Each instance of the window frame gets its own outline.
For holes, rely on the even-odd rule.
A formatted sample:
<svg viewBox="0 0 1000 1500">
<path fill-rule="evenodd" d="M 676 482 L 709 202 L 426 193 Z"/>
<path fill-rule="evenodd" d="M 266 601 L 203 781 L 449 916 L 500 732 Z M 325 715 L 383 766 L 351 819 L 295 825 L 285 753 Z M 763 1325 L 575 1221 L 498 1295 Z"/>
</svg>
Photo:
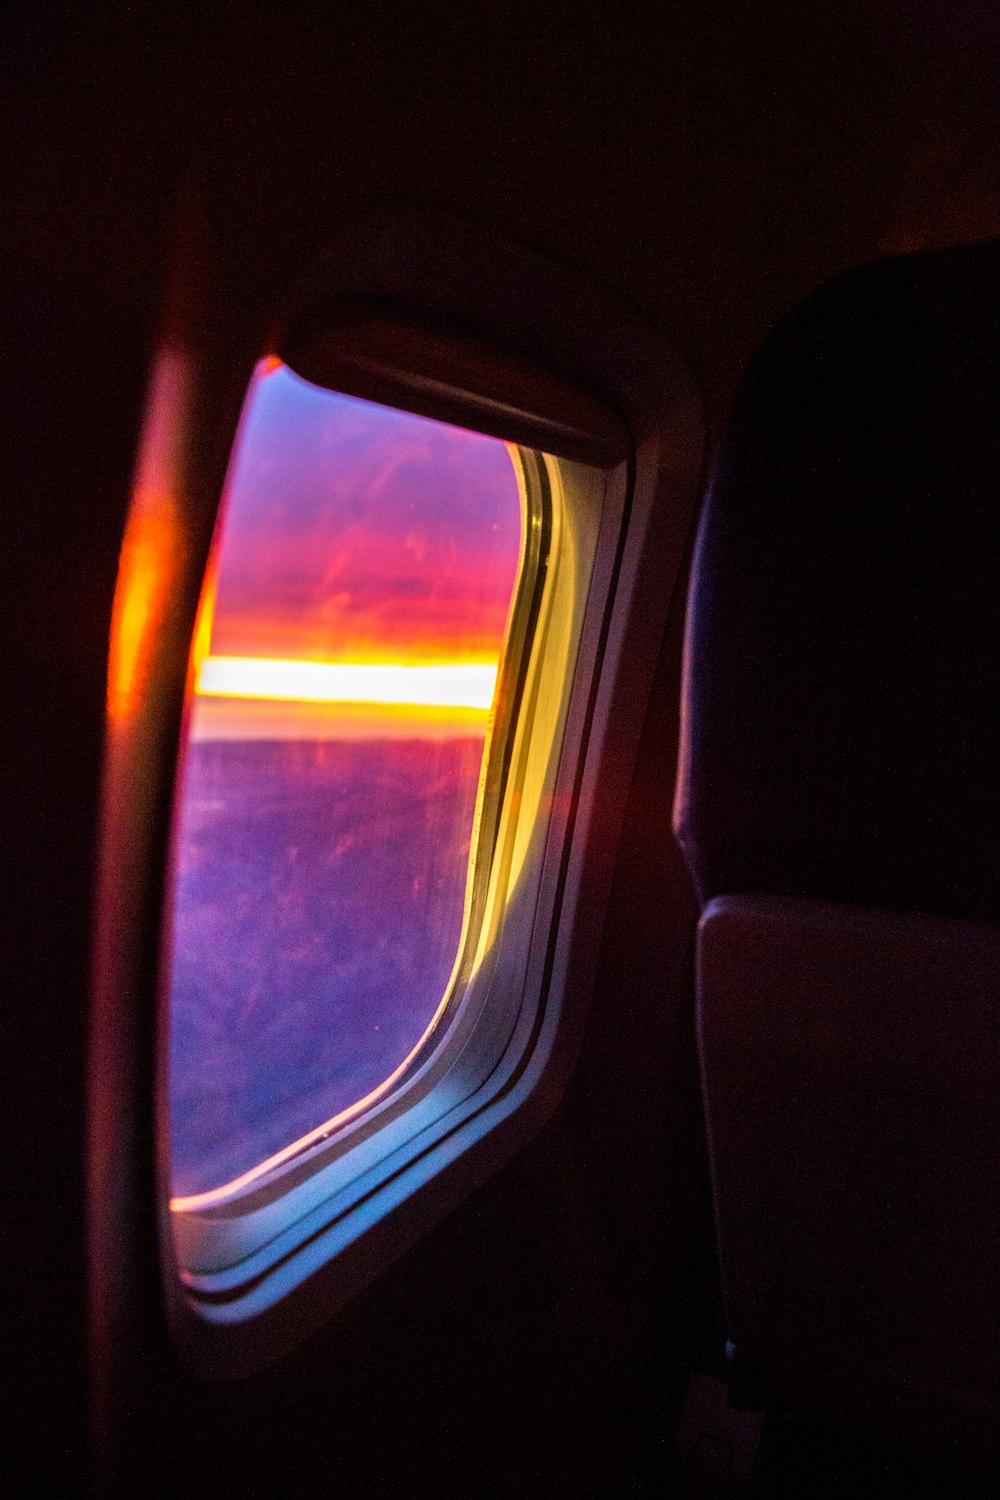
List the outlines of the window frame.
<svg viewBox="0 0 1000 1500">
<path fill-rule="evenodd" d="M 414 1137 L 448 1132 L 480 1110 L 511 1043 L 523 1005 L 536 1008 L 541 998 L 525 997 L 525 965 L 538 919 L 535 910 L 548 837 L 556 834 L 552 808 L 573 803 L 570 775 L 580 751 L 564 742 L 578 647 L 588 607 L 587 597 L 574 597 L 593 560 L 555 546 L 544 571 L 525 567 L 528 596 L 517 601 L 528 618 L 519 625 L 507 665 L 518 679 L 488 749 L 487 788 L 496 802 L 477 831 L 490 845 L 480 864 L 480 921 L 469 924 L 460 958 L 464 967 L 438 1029 L 426 1039 L 407 1074 L 366 1109 L 328 1130 L 320 1126 L 303 1138 L 301 1148 L 254 1183 L 199 1196 L 172 1210 L 175 1248 L 186 1293 L 209 1304 L 238 1296 L 249 1281 L 268 1276 L 307 1234 L 307 1224 L 349 1214 L 354 1199 L 377 1191 L 385 1160 L 407 1150 Z M 576 521 L 616 528 L 622 518 L 607 503 L 607 478 L 574 464 L 577 494 L 557 501 L 560 509 L 577 511 Z M 524 452 L 540 469 L 540 510 L 553 510 L 543 490 L 562 490 L 558 460 Z M 522 858 L 522 879 L 514 896 L 498 862 L 510 864 L 525 844 L 525 815 L 535 818 L 530 835 L 537 847 Z M 547 730 L 537 704 L 558 695 L 564 700 Z M 169 1013 L 169 962 L 164 956 L 161 1010 L 165 1023 Z M 495 925 L 499 937 L 483 952 L 483 921 Z M 540 787 L 534 808 L 524 806 L 527 780 Z M 568 602 L 576 604 L 577 622 L 561 618 Z M 567 535 L 572 517 L 565 513 L 555 526 Z M 562 624 L 562 640 L 553 640 L 553 624 Z M 168 1039 L 159 1044 L 165 1063 Z M 578 576 L 566 576 L 576 560 Z M 159 1098 L 169 1107 L 165 1085 Z M 481 962 L 469 950 L 479 946 Z"/>
<path fill-rule="evenodd" d="M 560 486 L 543 454 L 507 443 L 508 455 L 515 470 L 523 522 L 523 537 L 500 657 L 496 693 L 484 744 L 463 899 L 467 908 L 450 978 L 431 1019 L 401 1072 L 390 1073 L 380 1086 L 218 1188 L 171 1199 L 172 1222 L 187 1286 L 198 1285 L 198 1271 L 222 1271 L 265 1247 L 271 1224 L 287 1222 L 291 1199 L 316 1201 L 315 1183 L 304 1191 L 304 1179 L 322 1175 L 345 1187 L 348 1177 L 327 1171 L 327 1164 L 346 1153 L 370 1158 L 367 1140 L 384 1129 L 399 1143 L 407 1135 L 394 1128 L 398 1115 L 416 1109 L 453 1063 L 439 1055 L 455 1049 L 454 1029 L 467 1036 L 474 1021 L 466 1015 L 475 1005 L 469 990 L 483 991 L 485 978 L 472 950 L 480 943 L 484 922 L 502 902 L 491 890 L 499 844 L 515 836 L 503 830 L 509 800 L 521 797 L 523 779 L 512 775 L 512 742 L 519 730 L 523 698 L 530 689 L 536 621 L 544 611 L 559 561 L 550 546 L 559 521 L 553 512 Z M 170 1031 L 172 913 L 169 899 L 165 907 L 161 1018 Z M 176 827 L 166 887 L 175 889 L 179 847 Z M 182 731 L 181 762 L 187 752 L 194 699 L 189 687 L 189 718 Z M 169 1074 L 170 1036 L 164 1033 L 160 1040 L 161 1062 Z M 157 1097 L 167 1101 L 169 1088 L 162 1075 Z M 277 1197 L 286 1202 L 286 1213 L 275 1211 Z M 256 1219 L 259 1230 L 235 1222 Z M 183 788 L 183 765 L 179 766 L 178 787 Z"/>
<path fill-rule="evenodd" d="M 523 449 L 523 458 L 554 495 L 540 510 L 560 510 L 563 533 L 591 531 L 591 546 L 580 558 L 554 549 L 544 575 L 536 577 L 528 610 L 548 609 L 547 629 L 527 631 L 516 652 L 526 698 L 562 694 L 562 710 L 554 716 L 551 735 L 539 740 L 533 714 L 517 701 L 491 752 L 506 760 L 516 738 L 526 744 L 525 765 L 546 783 L 532 836 L 539 845 L 526 861 L 527 879 L 514 909 L 500 895 L 499 936 L 490 969 L 480 968 L 458 1001 L 453 1022 L 406 1079 L 364 1112 L 263 1178 L 256 1189 L 238 1189 L 212 1208 L 169 1214 L 175 1294 L 171 1300 L 174 1329 L 186 1358 L 200 1368 L 206 1351 L 205 1325 L 239 1334 L 238 1369 L 274 1357 L 274 1334 L 260 1338 L 261 1324 L 273 1318 L 287 1327 L 286 1302 L 304 1291 L 314 1275 L 369 1239 L 382 1220 L 413 1212 L 409 1201 L 523 1104 L 523 1079 L 533 1066 L 544 1075 L 545 1015 L 553 1003 L 551 950 L 566 886 L 566 862 L 584 762 L 592 694 L 629 496 L 628 462 L 600 468 Z M 509 819 L 523 792 L 523 777 L 514 776 L 499 789 L 498 825 Z M 168 965 L 164 962 L 161 1001 L 161 1079 L 167 1068 Z M 569 599 L 577 614 L 554 651 L 551 628 Z M 156 1093 L 162 1114 L 169 1110 L 165 1080 Z M 167 1136 L 170 1120 L 163 1118 L 159 1134 Z M 575 565 L 578 576 L 559 578 Z"/>
<path fill-rule="evenodd" d="M 377 210 L 340 231 L 266 322 L 259 297 L 229 311 L 224 340 L 206 329 L 189 295 L 171 305 L 151 388 L 134 502 L 139 507 L 150 473 L 170 510 L 178 546 L 163 561 L 156 611 L 137 647 L 144 689 L 109 728 L 99 857 L 90 1084 L 91 1289 L 95 1337 L 114 1342 L 121 1317 L 138 1327 L 158 1300 L 173 1354 L 191 1375 L 230 1380 L 264 1368 L 319 1327 L 529 1142 L 557 1107 L 580 1047 L 631 774 L 657 657 L 671 610 L 682 607 L 680 577 L 701 479 L 702 416 L 697 387 L 677 350 L 607 294 L 556 263 L 475 224 L 433 210 L 396 205 Z M 521 1011 L 502 1091 L 445 1137 L 411 1144 L 370 1195 L 299 1243 L 296 1275 L 247 1282 L 237 1298 L 195 1301 L 181 1279 L 163 1189 L 169 1143 L 156 1063 L 163 1055 L 163 1008 L 156 1006 L 169 821 L 183 712 L 186 661 L 225 471 L 248 378 L 262 350 L 274 350 L 308 379 L 310 346 L 317 359 L 351 345 L 344 328 L 375 315 L 387 340 L 355 382 L 340 378 L 319 381 L 605 470 L 607 494 L 622 522 L 602 535 L 596 552 L 604 604 L 586 615 L 581 640 L 590 665 L 574 681 L 566 733 L 572 745 L 538 896 L 548 922 L 535 924 L 528 983 L 547 998 L 538 1012 Z M 143 1251 L 154 1228 L 160 1245 L 158 1269 Z"/>
</svg>

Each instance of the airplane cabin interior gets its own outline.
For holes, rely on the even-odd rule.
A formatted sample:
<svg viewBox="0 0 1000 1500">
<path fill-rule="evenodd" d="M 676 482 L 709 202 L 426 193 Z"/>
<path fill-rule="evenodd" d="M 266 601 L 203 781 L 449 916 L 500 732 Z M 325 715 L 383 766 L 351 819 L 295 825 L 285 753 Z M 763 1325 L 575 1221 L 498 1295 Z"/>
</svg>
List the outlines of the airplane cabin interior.
<svg viewBox="0 0 1000 1500">
<path fill-rule="evenodd" d="M 1000 14 L 985 0 L 695 1 L 588 8 L 564 4 L 134 4 L 10 6 L 5 20 L 5 845 L 9 895 L 1 1057 L 10 1178 L 4 1216 L 5 1493 L 19 1495 L 777 1500 L 994 1496 L 1000 1476 L 1000 633 Z"/>
</svg>

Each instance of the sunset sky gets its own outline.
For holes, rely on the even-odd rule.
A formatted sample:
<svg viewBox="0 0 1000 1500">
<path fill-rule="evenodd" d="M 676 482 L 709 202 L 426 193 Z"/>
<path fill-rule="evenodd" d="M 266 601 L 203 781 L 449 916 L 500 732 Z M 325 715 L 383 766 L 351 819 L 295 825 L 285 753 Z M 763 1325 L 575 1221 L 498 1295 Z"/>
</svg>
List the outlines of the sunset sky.
<svg viewBox="0 0 1000 1500">
<path fill-rule="evenodd" d="M 274 363 L 260 366 L 252 384 L 232 463 L 216 547 L 214 610 L 206 597 L 193 731 L 196 737 L 297 738 L 375 733 L 437 735 L 484 728 L 521 548 L 520 502 L 512 458 L 501 441 L 316 388 Z"/>
</svg>

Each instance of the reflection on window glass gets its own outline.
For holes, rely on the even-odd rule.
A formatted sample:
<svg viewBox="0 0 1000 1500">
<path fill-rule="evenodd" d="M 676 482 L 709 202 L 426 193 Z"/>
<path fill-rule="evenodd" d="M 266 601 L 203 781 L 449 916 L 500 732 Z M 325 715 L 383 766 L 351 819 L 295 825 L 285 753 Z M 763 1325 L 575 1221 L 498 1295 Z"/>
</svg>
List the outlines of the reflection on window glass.
<svg viewBox="0 0 1000 1500">
<path fill-rule="evenodd" d="M 195 639 L 195 682 L 175 820 L 171 937 L 169 1074 L 173 1193 L 184 1198 L 228 1185 L 389 1085 L 418 1047 L 446 995 L 462 937 L 477 794 L 497 668 L 521 557 L 523 522 L 515 459 L 501 441 L 319 389 L 272 360 L 258 368 L 244 413 Z"/>
</svg>

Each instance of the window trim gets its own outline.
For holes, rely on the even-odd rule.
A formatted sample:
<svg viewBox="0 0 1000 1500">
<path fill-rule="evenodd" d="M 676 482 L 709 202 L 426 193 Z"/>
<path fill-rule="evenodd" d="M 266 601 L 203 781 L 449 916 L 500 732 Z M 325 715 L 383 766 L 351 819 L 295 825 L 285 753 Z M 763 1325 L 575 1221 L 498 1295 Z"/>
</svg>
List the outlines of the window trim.
<svg viewBox="0 0 1000 1500">
<path fill-rule="evenodd" d="M 243 1189 L 205 1212 L 171 1213 L 174 1273 L 182 1294 L 174 1297 L 174 1325 L 186 1354 L 206 1348 L 198 1324 L 238 1330 L 252 1358 L 260 1342 L 253 1330 L 264 1314 L 273 1314 L 325 1264 L 364 1237 L 388 1212 L 399 1214 L 410 1194 L 425 1186 L 455 1152 L 484 1137 L 518 1102 L 508 1098 L 532 1060 L 551 983 L 548 955 L 565 877 L 562 868 L 583 766 L 590 698 L 599 665 L 600 619 L 605 614 L 629 496 L 627 465 L 604 471 L 532 453 L 551 489 L 576 489 L 557 503 L 564 534 L 592 530 L 590 551 L 554 550 L 528 609 L 549 611 L 542 630 L 525 639 L 524 688 L 537 699 L 559 692 L 563 701 L 548 738 L 538 738 L 532 718 L 515 704 L 498 750 L 507 759 L 518 739 L 526 744 L 525 764 L 544 779 L 550 805 L 532 831 L 540 845 L 526 866 L 529 879 L 520 891 L 520 906 L 507 906 L 505 890 L 496 899 L 504 909 L 492 965 L 479 971 L 458 1003 L 454 1023 L 415 1074 L 342 1129 L 263 1179 L 258 1191 Z M 524 785 L 516 775 L 501 790 L 496 820 L 510 819 Z M 577 618 L 553 652 L 550 630 L 568 604 Z M 504 1004 L 489 1006 L 494 985 L 508 988 Z M 505 837 L 512 844 L 519 832 L 516 821 Z M 165 1028 L 168 996 L 162 995 L 161 1014 Z M 158 1092 L 161 1110 L 166 1107 L 166 1089 Z"/>
<path fill-rule="evenodd" d="M 174 1353 L 191 1374 L 228 1379 L 265 1367 L 325 1321 L 526 1144 L 557 1106 L 579 1049 L 630 777 L 656 657 L 670 610 L 680 605 L 678 582 L 700 480 L 702 420 L 696 387 L 679 353 L 625 309 L 572 272 L 478 226 L 431 210 L 391 206 L 344 228 L 283 302 L 269 334 L 262 330 L 259 299 L 235 309 L 226 345 L 213 344 L 190 297 L 174 303 L 163 347 L 174 352 L 179 377 L 152 387 L 146 427 L 148 442 L 163 440 L 160 487 L 175 511 L 179 544 L 157 629 L 140 643 L 146 688 L 127 718 L 109 725 L 95 944 L 95 1002 L 91 1064 L 91 1282 L 95 1337 L 110 1349 L 119 1326 L 144 1324 L 158 1294 L 140 1247 L 152 1224 L 159 1228 L 159 1292 Z M 558 857 L 546 860 L 539 899 L 553 915 L 549 936 L 532 947 L 529 984 L 546 986 L 549 998 L 540 1016 L 520 1019 L 514 1044 L 532 1043 L 502 1077 L 503 1094 L 428 1150 L 412 1154 L 382 1186 L 378 1215 L 364 1202 L 301 1248 L 299 1284 L 264 1307 L 258 1288 L 244 1304 L 193 1305 L 177 1274 L 172 1235 L 152 1162 L 154 1135 L 162 1183 L 167 1141 L 162 1111 L 153 1129 L 155 1035 L 153 997 L 169 809 L 182 709 L 184 666 L 240 398 L 262 346 L 283 352 L 286 332 L 329 301 L 331 287 L 342 300 L 380 309 L 385 322 L 477 337 L 489 349 L 520 359 L 538 396 L 531 432 L 482 415 L 491 393 L 477 392 L 477 416 L 446 418 L 561 456 L 583 458 L 544 391 L 577 389 L 607 412 L 617 431 L 628 433 L 628 458 L 603 446 L 609 484 L 628 519 L 615 538 L 601 540 L 597 561 L 607 584 L 607 606 L 584 620 L 583 644 L 595 666 L 587 691 L 572 694 L 567 732 L 585 743 L 559 823 L 566 836 Z"/>
<path fill-rule="evenodd" d="M 314 1224 L 350 1213 L 353 1200 L 376 1192 L 392 1158 L 407 1153 L 418 1136 L 448 1133 L 482 1109 L 495 1087 L 494 1075 L 509 1048 L 525 998 L 525 962 L 535 936 L 537 889 L 546 853 L 541 846 L 524 863 L 512 911 L 508 875 L 495 869 L 495 849 L 509 865 L 524 837 L 525 816 L 536 820 L 531 834 L 543 844 L 554 821 L 551 811 L 525 804 L 525 777 L 532 776 L 553 806 L 573 802 L 564 762 L 574 767 L 579 758 L 577 747 L 564 744 L 579 632 L 559 619 L 568 602 L 575 604 L 580 627 L 587 613 L 587 598 L 577 596 L 581 572 L 591 573 L 586 559 L 553 551 L 544 575 L 536 570 L 530 597 L 523 602 L 527 616 L 542 611 L 541 630 L 530 633 L 530 618 L 512 652 L 519 683 L 492 749 L 495 806 L 487 832 L 493 846 L 483 864 L 480 893 L 481 917 L 498 923 L 498 940 L 480 964 L 469 951 L 440 1037 L 428 1037 L 409 1074 L 371 1106 L 328 1134 L 322 1127 L 304 1139 L 304 1148 L 253 1184 L 243 1185 L 205 1205 L 173 1209 L 172 1220 L 182 1280 L 190 1296 L 210 1302 L 239 1296 L 242 1286 L 272 1273 L 278 1261 L 290 1257 Z M 577 509 L 590 510 L 590 526 L 602 518 L 608 531 L 618 527 L 620 516 L 605 513 L 604 481 L 577 466 Z M 564 702 L 541 735 L 537 704 L 562 690 Z M 467 948 L 481 943 L 482 925 L 478 922 L 467 929 Z M 553 623 L 563 623 L 564 640 L 553 642 Z M 507 765 L 518 744 L 519 769 L 511 773 Z M 571 543 L 570 516 L 562 517 L 562 529 Z M 521 712 L 521 695 L 536 699 Z M 577 576 L 565 576 L 576 562 Z"/>
</svg>

